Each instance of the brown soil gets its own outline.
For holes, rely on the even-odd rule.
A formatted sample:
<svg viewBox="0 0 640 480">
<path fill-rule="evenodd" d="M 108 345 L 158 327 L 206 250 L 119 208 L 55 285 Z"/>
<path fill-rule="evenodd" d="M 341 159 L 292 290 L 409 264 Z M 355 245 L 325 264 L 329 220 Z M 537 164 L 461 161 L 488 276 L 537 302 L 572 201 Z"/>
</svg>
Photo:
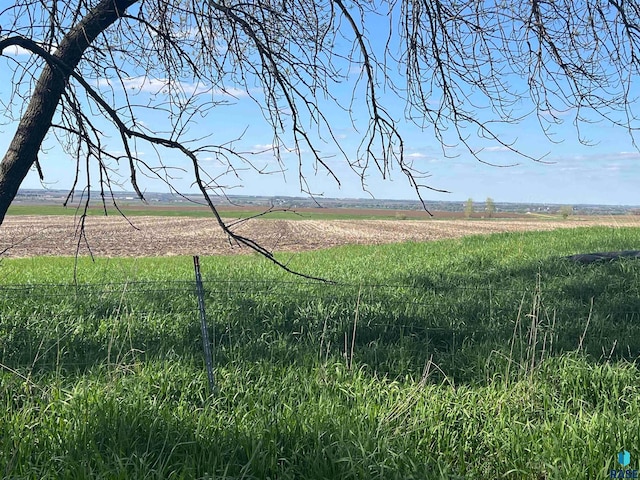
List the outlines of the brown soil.
<svg viewBox="0 0 640 480">
<path fill-rule="evenodd" d="M 104 257 L 127 256 L 203 255 L 249 253 L 248 249 L 231 244 L 213 220 L 204 218 L 172 217 L 131 217 L 136 230 L 122 217 L 88 217 L 86 229 L 86 239 L 79 242 L 76 219 L 71 216 L 8 216 L 0 228 L 0 257 L 27 257 L 43 255 L 68 256 L 89 254 L 89 249 L 95 256 Z M 312 250 L 347 244 L 380 244 L 407 241 L 425 241 L 499 232 L 545 230 L 600 225 L 615 227 L 628 226 L 640 227 L 640 218 L 636 216 L 611 216 L 607 217 L 576 217 L 568 220 L 514 219 L 470 220 L 354 220 L 266 220 L 256 219 L 244 222 L 236 227 L 236 232 L 256 240 L 265 247 L 278 251 L 293 251 Z"/>
</svg>

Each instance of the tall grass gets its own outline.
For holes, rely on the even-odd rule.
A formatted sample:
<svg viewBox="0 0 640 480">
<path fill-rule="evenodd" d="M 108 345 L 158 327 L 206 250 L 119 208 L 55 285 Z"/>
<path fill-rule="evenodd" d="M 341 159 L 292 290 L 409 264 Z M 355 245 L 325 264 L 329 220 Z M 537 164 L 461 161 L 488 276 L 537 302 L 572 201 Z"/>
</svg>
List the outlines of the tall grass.
<svg viewBox="0 0 640 480">
<path fill-rule="evenodd" d="M 626 447 L 635 463 L 640 443 L 640 376 L 636 363 L 640 345 L 638 295 L 640 267 L 634 260 L 579 266 L 561 257 L 578 252 L 628 249 L 638 245 L 638 229 L 597 229 L 498 235 L 432 243 L 340 248 L 319 252 L 281 256 L 290 266 L 335 280 L 336 286 L 297 281 L 256 257 L 202 258 L 208 319 L 215 328 L 217 394 L 210 395 L 203 364 L 190 258 L 80 261 L 77 284 L 72 283 L 73 258 L 5 260 L 0 266 L 4 286 L 0 294 L 0 476 L 10 478 L 520 478 L 533 479 L 606 478 L 616 465 L 616 453 Z"/>
</svg>

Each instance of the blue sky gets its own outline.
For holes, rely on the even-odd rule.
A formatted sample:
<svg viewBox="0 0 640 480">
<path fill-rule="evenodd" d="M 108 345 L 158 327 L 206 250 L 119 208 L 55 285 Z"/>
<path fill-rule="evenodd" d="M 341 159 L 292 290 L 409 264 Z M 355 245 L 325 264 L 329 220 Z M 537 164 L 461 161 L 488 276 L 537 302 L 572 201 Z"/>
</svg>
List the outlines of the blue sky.
<svg viewBox="0 0 640 480">
<path fill-rule="evenodd" d="M 544 136 L 536 119 L 529 118 L 517 125 L 500 125 L 496 130 L 507 142 L 515 141 L 519 150 L 536 157 L 544 156 L 545 164 L 516 156 L 499 145 L 489 143 L 471 135 L 468 143 L 475 148 L 484 147 L 484 159 L 500 165 L 518 164 L 503 168 L 481 164 L 462 146 L 453 144 L 443 149 L 429 129 L 422 131 L 409 122 L 399 121 L 399 129 L 404 138 L 407 158 L 431 176 L 424 183 L 451 193 L 425 192 L 425 201 L 457 201 L 472 198 L 479 201 L 491 196 L 496 202 L 521 202 L 639 205 L 640 155 L 627 132 L 603 122 L 581 125 L 581 134 L 594 145 L 587 147 L 578 142 L 571 112 L 565 112 L 563 124 L 552 128 L 554 144 Z M 186 138 L 210 137 L 207 141 L 222 143 L 242 136 L 233 146 L 248 153 L 256 166 L 276 173 L 261 176 L 252 170 L 240 171 L 240 178 L 225 174 L 220 181 L 230 187 L 229 194 L 301 196 L 297 172 L 298 158 L 292 153 L 283 153 L 284 170 L 275 162 L 272 149 L 273 135 L 255 104 L 245 93 L 229 88 L 234 97 L 218 91 L 217 98 L 228 100 L 230 104 L 217 107 L 191 126 Z M 370 197 L 369 193 L 362 190 L 359 179 L 339 157 L 336 147 L 318 142 L 341 181 L 341 187 L 321 169 L 316 174 L 311 166 L 303 168 L 313 192 L 319 196 L 349 198 Z M 45 186 L 54 189 L 70 188 L 75 162 L 49 138 L 40 157 L 45 175 Z M 377 171 L 371 169 L 366 180 L 368 192 L 377 198 L 416 199 L 416 195 L 401 172 L 396 167 L 388 180 L 382 180 Z M 340 143 L 349 156 L 354 155 L 361 137 L 344 111 L 328 103 L 325 112 Z M 129 87 L 139 91 L 140 100 L 148 99 L 150 91 L 157 90 L 158 84 L 141 77 L 131 77 Z M 5 151 L 15 130 L 15 123 L 5 121 L 0 126 L 0 151 Z M 194 191 L 189 173 L 175 170 L 174 183 L 181 192 Z M 396 97 L 383 95 L 382 102 L 387 105 L 394 118 L 401 119 L 404 106 Z M 0 99 L 5 103 L 10 89 L 1 87 L 11 81 L 11 75 L 3 60 L 0 66 Z M 164 164 L 189 169 L 188 161 L 173 152 L 161 152 Z M 224 173 L 224 168 L 212 158 L 204 154 L 200 159 L 213 176 Z M 140 184 L 145 191 L 167 191 L 167 187 L 160 182 L 142 178 Z M 334 93 L 346 103 L 353 90 L 353 84 L 336 86 Z M 140 118 L 148 126 L 162 128 L 163 120 L 152 113 Z M 358 121 L 366 117 L 364 105 L 355 101 L 350 115 Z M 40 188 L 41 184 L 35 172 L 31 172 L 23 184 L 22 188 Z M 152 159 L 155 153 L 149 145 L 139 144 L 138 152 L 142 159 Z M 112 130 L 106 140 L 113 152 L 122 150 Z M 26 52 L 16 50 L 10 53 L 14 60 L 26 59 Z M 489 111 L 478 111 L 479 118 L 494 120 Z M 130 190 L 124 170 L 121 188 Z M 302 150 L 303 163 L 311 160 Z M 523 111 L 531 106 L 522 104 Z"/>
</svg>

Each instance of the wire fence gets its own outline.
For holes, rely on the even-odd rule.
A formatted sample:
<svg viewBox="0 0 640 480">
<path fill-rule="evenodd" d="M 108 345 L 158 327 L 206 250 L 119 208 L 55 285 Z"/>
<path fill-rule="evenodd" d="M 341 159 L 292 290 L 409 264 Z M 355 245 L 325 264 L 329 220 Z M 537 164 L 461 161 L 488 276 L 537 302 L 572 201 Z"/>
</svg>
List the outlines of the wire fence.
<svg viewBox="0 0 640 480">
<path fill-rule="evenodd" d="M 298 281 L 207 279 L 203 282 L 204 300 L 214 364 L 218 369 L 235 362 L 296 363 L 306 365 L 343 362 L 350 368 L 370 368 L 383 375 L 420 374 L 427 360 L 437 363 L 446 374 L 458 379 L 472 379 L 515 367 L 529 369 L 549 356 L 577 350 L 598 360 L 636 359 L 640 353 L 640 291 L 636 280 L 604 278 L 602 283 L 581 284 L 574 277 L 548 283 L 538 276 L 516 287 L 489 283 L 458 285 L 452 282 L 418 281 L 411 284 L 326 284 Z M 67 285 L 37 284 L 0 287 L 0 362 L 5 369 L 28 372 L 116 367 L 151 361 L 167 362 L 182 361 L 203 363 L 202 335 L 195 281 L 154 281 Z"/>
</svg>

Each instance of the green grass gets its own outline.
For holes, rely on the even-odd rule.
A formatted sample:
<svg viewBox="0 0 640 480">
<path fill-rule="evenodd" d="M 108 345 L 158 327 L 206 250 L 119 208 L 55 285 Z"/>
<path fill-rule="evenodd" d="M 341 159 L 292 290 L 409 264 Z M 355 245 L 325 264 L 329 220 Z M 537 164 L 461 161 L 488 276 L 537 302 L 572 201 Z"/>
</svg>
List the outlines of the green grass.
<svg viewBox="0 0 640 480">
<path fill-rule="evenodd" d="M 402 213 L 391 210 L 387 213 L 383 213 L 362 208 L 359 212 L 340 213 L 333 210 L 323 211 L 319 208 L 313 211 L 275 210 L 260 218 L 278 220 L 300 220 L 304 219 L 323 220 L 400 220 L 406 218 Z M 167 206 L 139 207 L 128 205 L 121 205 L 121 211 L 109 207 L 106 212 L 111 216 L 117 216 L 123 214 L 130 217 L 143 216 L 184 217 L 211 217 L 211 212 L 205 207 L 184 206 L 179 208 Z M 75 207 L 64 207 L 60 205 L 41 205 L 12 205 L 6 215 L 79 215 L 83 212 Z M 224 218 L 247 218 L 263 214 L 268 208 L 257 208 L 250 210 L 228 210 L 223 206 L 218 208 L 220 215 Z M 87 210 L 88 215 L 100 216 L 105 214 L 102 207 L 95 206 Z M 410 220 L 427 220 L 431 218 L 425 211 L 423 216 L 415 218 L 411 217 Z"/>
<path fill-rule="evenodd" d="M 532 479 L 609 478 L 609 469 L 617 468 L 616 453 L 624 448 L 631 452 L 632 468 L 637 468 L 640 440 L 640 374 L 636 363 L 640 350 L 640 262 L 629 260 L 605 264 L 577 265 L 561 258 L 572 253 L 635 248 L 640 241 L 639 229 L 593 228 L 550 232 L 469 237 L 461 240 L 366 247 L 344 247 L 317 252 L 280 255 L 290 267 L 335 280 L 336 286 L 296 280 L 257 256 L 201 258 L 207 296 L 206 305 L 215 346 L 217 392 L 210 396 L 203 364 L 191 258 L 79 260 L 77 284 L 73 284 L 74 258 L 5 259 L 0 265 L 0 363 L 0 477 L 13 478 L 296 478 L 321 479 L 494 478 Z"/>
</svg>

